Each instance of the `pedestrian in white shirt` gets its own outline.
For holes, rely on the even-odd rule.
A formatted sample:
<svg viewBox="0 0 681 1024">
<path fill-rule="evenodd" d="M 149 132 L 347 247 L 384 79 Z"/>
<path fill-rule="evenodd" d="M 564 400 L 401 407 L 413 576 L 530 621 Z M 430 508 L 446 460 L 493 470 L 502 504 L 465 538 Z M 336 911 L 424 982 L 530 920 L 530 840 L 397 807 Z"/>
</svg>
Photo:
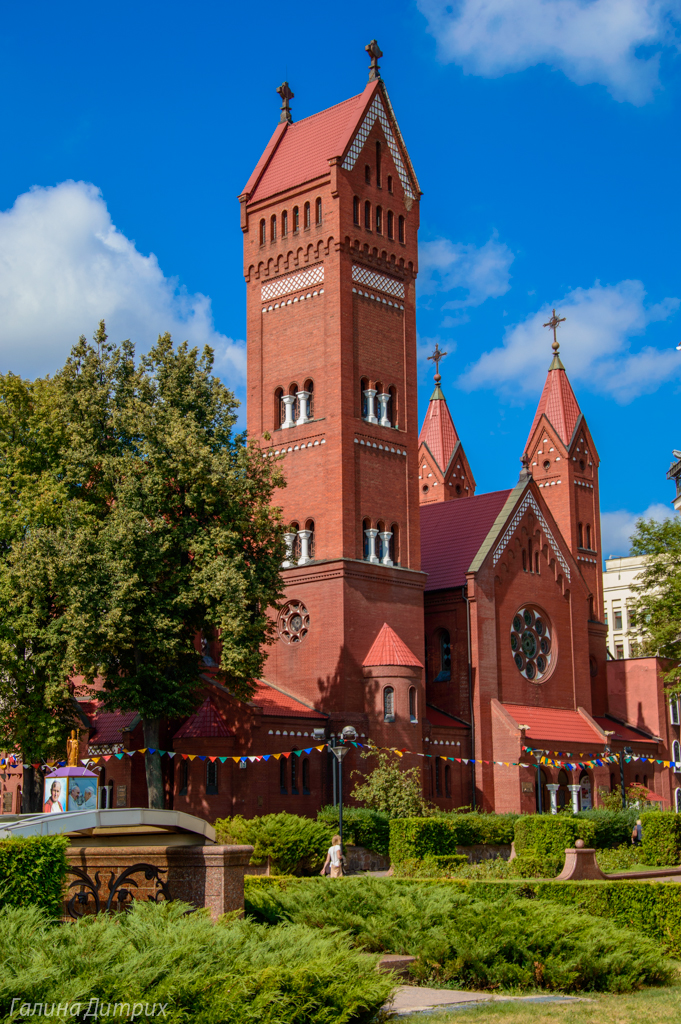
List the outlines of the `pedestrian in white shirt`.
<svg viewBox="0 0 681 1024">
<path fill-rule="evenodd" d="M 324 876 L 327 868 L 330 864 L 330 877 L 335 878 L 344 876 L 344 865 L 345 859 L 342 852 L 341 839 L 340 835 L 335 835 L 332 839 L 332 845 L 328 850 L 325 862 L 320 874 Z"/>
</svg>

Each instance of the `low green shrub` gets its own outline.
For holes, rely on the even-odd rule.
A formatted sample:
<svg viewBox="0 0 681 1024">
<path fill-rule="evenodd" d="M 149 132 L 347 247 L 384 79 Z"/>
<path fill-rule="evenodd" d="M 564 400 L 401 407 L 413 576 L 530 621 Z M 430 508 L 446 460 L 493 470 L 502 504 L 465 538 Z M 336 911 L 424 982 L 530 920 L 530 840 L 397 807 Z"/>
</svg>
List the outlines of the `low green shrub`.
<svg viewBox="0 0 681 1024">
<path fill-rule="evenodd" d="M 642 854 L 647 864 L 655 866 L 666 866 L 678 864 L 681 859 L 681 816 L 673 812 L 646 811 L 640 815 L 643 828 Z"/>
<path fill-rule="evenodd" d="M 458 847 L 478 845 L 502 845 L 512 843 L 517 815 L 471 814 L 439 815 L 435 817 L 394 819 L 390 821 L 390 858 L 394 866 L 407 859 L 424 857 L 429 854 L 437 856 L 456 853 Z"/>
<path fill-rule="evenodd" d="M 629 844 L 610 849 L 598 850 L 596 857 L 598 865 L 604 873 L 609 873 L 625 871 L 634 868 L 645 870 L 647 866 L 645 862 L 642 849 Z"/>
<path fill-rule="evenodd" d="M 271 870 L 276 873 L 293 874 L 311 874 L 320 870 L 331 842 L 334 829 L 323 822 L 283 812 L 247 819 L 239 815 L 230 818 L 216 819 L 215 824 L 218 841 L 254 845 L 254 852 L 251 858 L 251 865 L 262 865 L 270 858 Z"/>
<path fill-rule="evenodd" d="M 509 872 L 507 877 L 511 877 L 527 879 L 536 878 L 554 878 L 561 872 L 564 862 L 564 854 L 562 857 L 550 854 L 544 854 L 540 855 L 531 850 L 521 852 L 514 860 L 509 862 Z"/>
<path fill-rule="evenodd" d="M 519 883 L 427 882 L 366 878 L 332 881 L 320 879 L 286 880 L 283 885 L 247 886 L 247 912 L 261 921 L 274 923 L 287 921 L 317 929 L 336 927 L 347 935 L 356 946 L 370 952 L 408 953 L 418 958 L 411 971 L 418 981 L 441 986 L 483 988 L 510 987 L 570 991 L 627 991 L 642 985 L 668 983 L 675 970 L 660 951 L 655 941 L 605 920 L 547 900 L 523 898 L 530 886 L 541 887 L 543 883 Z M 492 896 L 479 897 L 483 890 Z"/>
<path fill-rule="evenodd" d="M 395 876 L 401 878 L 441 878 L 458 877 L 461 869 L 468 865 L 468 857 L 463 854 L 434 855 L 428 854 L 423 859 L 415 858 L 408 858 L 401 862 L 399 866 L 395 868 Z"/>
<path fill-rule="evenodd" d="M 369 850 L 388 857 L 390 836 L 389 825 L 389 818 L 387 814 L 367 808 L 343 807 L 343 833 L 344 843 L 361 846 Z M 338 808 L 330 805 L 323 808 L 318 812 L 317 820 L 322 822 L 334 831 L 338 831 Z"/>
<path fill-rule="evenodd" d="M 130 1020 L 132 1006 L 165 1005 L 164 1020 L 172 1024 L 322 1024 L 372 1021 L 394 986 L 392 979 L 376 971 L 376 959 L 352 948 L 347 938 L 331 930 L 325 933 L 292 923 L 269 928 L 247 920 L 230 920 L 214 925 L 204 912 L 186 914 L 187 906 L 179 903 L 139 903 L 126 914 L 85 918 L 66 927 L 50 923 L 46 915 L 33 908 L 0 911 L 0 932 L 4 938 L 3 970 L 0 974 L 0 1015 L 8 1020 L 13 998 L 19 997 L 22 1004 L 47 1006 L 41 1016 L 54 1014 L 58 1004 L 69 1003 L 69 1020 L 94 1021 L 90 1008 L 98 1005 L 103 1020 Z M 12 1020 L 27 1015 L 16 1004 Z M 115 1006 L 128 1003 L 127 1013 Z M 146 1019 L 140 1008 L 137 1019 Z"/>
<path fill-rule="evenodd" d="M 0 841 L 0 907 L 19 907 L 33 905 L 44 910 L 50 915 L 61 916 L 67 866 L 65 852 L 69 842 L 66 836 L 38 836 L 25 838 L 19 837 Z"/>
</svg>

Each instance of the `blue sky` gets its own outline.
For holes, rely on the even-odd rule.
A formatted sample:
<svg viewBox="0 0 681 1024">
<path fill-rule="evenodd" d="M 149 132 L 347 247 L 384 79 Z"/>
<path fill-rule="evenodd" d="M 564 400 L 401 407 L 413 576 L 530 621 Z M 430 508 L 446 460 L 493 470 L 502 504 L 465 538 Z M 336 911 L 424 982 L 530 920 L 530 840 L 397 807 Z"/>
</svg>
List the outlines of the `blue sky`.
<svg viewBox="0 0 681 1024">
<path fill-rule="evenodd" d="M 680 448 L 681 314 L 679 169 L 681 165 L 679 28 L 681 0 L 472 0 L 342 4 L 342 9 L 262 2 L 257 8 L 205 2 L 71 3 L 60 8 L 40 2 L 5 5 L 0 38 L 3 158 L 0 164 L 0 338 L 3 367 L 31 377 L 56 370 L 80 332 L 90 335 L 104 315 L 116 340 L 130 335 L 141 352 L 162 331 L 216 348 L 218 372 L 243 395 L 245 311 L 237 196 L 278 120 L 279 99 L 274 90 L 285 77 L 295 91 L 294 117 L 299 119 L 362 90 L 366 80 L 365 43 L 375 36 L 384 50 L 383 75 L 423 190 L 418 322 L 422 358 L 437 340 L 450 353 L 442 364 L 443 386 L 481 491 L 512 485 L 550 358 L 550 335 L 540 327 L 553 304 L 567 319 L 561 330 L 561 354 L 600 452 L 605 555 L 624 554 L 635 515 L 669 511 L 673 487 L 664 479 L 673 448 Z M 421 412 L 432 388 L 432 369 L 421 358 Z"/>
</svg>

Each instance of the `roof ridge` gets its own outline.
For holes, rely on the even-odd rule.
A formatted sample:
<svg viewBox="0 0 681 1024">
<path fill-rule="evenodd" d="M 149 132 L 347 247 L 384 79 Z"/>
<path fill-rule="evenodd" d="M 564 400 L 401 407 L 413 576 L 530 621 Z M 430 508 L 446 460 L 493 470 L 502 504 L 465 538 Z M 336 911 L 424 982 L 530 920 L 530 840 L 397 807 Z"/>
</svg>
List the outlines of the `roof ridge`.
<svg viewBox="0 0 681 1024">
<path fill-rule="evenodd" d="M 301 125 L 314 118 L 322 115 L 338 108 L 346 104 L 356 100 L 364 93 L 364 90 L 361 92 L 332 105 L 291 123 L 290 128 L 294 128 L 298 125 Z"/>
</svg>

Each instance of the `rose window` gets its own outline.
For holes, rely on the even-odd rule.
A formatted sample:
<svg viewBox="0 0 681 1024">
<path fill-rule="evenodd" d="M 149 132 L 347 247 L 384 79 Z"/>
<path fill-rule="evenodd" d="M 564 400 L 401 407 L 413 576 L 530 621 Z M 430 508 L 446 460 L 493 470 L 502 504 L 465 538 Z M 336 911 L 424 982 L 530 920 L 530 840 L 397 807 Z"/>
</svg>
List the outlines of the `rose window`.
<svg viewBox="0 0 681 1024">
<path fill-rule="evenodd" d="M 532 606 L 525 606 L 518 611 L 513 619 L 510 636 L 511 650 L 516 667 L 524 677 L 533 682 L 540 682 L 549 672 L 553 655 L 553 647 L 552 630 L 547 616 Z"/>
<path fill-rule="evenodd" d="M 278 620 L 278 630 L 280 638 L 288 644 L 296 644 L 301 642 L 307 634 L 309 627 L 309 613 L 303 604 L 299 601 L 289 601 L 281 611 Z"/>
</svg>

